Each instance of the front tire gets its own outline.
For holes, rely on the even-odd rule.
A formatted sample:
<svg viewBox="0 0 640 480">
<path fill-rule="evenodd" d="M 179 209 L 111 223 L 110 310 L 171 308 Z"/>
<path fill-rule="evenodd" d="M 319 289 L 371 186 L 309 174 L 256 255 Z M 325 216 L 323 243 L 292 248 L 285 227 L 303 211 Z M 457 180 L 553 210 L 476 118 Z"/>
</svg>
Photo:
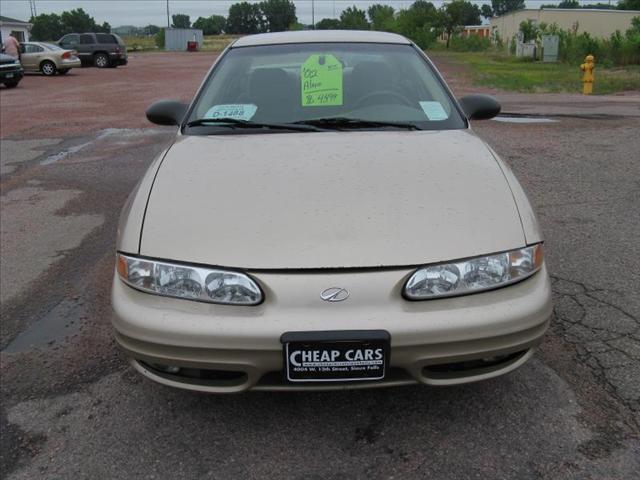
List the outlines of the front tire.
<svg viewBox="0 0 640 480">
<path fill-rule="evenodd" d="M 5 82 L 4 84 L 6 88 L 10 89 L 13 88 L 17 87 L 19 83 L 19 79 L 18 81 Z"/>
<path fill-rule="evenodd" d="M 46 76 L 51 76 L 55 75 L 57 71 L 57 67 L 56 66 L 53 62 L 49 61 L 45 61 L 41 64 L 40 68 L 41 72 Z"/>
<path fill-rule="evenodd" d="M 108 68 L 110 65 L 110 61 L 109 56 L 103 53 L 99 53 L 94 56 L 94 65 L 98 68 Z"/>
<path fill-rule="evenodd" d="M 59 69 L 58 72 L 59 75 L 65 75 L 71 70 L 67 68 L 68 69 Z"/>
</svg>

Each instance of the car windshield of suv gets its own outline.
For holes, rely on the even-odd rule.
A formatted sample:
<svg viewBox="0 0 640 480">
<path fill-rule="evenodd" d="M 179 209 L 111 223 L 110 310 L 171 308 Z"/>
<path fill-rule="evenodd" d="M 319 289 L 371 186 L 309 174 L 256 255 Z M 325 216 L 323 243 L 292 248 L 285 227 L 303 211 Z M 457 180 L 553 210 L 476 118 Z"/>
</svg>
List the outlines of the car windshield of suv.
<svg viewBox="0 0 640 480">
<path fill-rule="evenodd" d="M 319 130 L 384 129 L 437 130 L 466 128 L 466 122 L 453 104 L 450 96 L 428 62 L 411 45 L 364 43 L 299 43 L 231 48 L 209 76 L 192 109 L 183 132 L 190 134 L 224 133 L 231 130 L 258 127 L 263 131 L 268 129 Z"/>
</svg>

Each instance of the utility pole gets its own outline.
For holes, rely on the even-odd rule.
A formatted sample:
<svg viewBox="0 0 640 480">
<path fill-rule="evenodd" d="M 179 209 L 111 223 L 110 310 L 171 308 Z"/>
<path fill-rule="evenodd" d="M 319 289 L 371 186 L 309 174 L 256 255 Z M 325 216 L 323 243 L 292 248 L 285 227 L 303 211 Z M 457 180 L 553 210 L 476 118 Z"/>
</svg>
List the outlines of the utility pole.
<svg viewBox="0 0 640 480">
<path fill-rule="evenodd" d="M 37 0 L 29 0 L 29 2 L 31 14 L 32 17 L 36 17 L 37 16 L 36 1 Z"/>
<path fill-rule="evenodd" d="M 314 0 L 312 0 L 312 29 L 316 30 L 315 29 L 315 15 Z"/>
<path fill-rule="evenodd" d="M 167 20 L 167 28 L 170 28 L 170 17 L 169 4 L 169 0 L 166 0 L 166 4 Z"/>
</svg>

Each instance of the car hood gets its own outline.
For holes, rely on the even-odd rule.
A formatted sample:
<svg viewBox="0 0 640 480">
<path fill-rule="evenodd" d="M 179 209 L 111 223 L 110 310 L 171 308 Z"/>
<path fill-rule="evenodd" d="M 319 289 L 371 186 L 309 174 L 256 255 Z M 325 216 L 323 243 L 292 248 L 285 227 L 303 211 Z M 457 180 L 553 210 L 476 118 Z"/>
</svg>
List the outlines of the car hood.
<svg viewBox="0 0 640 480">
<path fill-rule="evenodd" d="M 9 55 L 2 53 L 0 53 L 0 63 L 14 63 L 17 59 Z"/>
<path fill-rule="evenodd" d="M 254 269 L 288 269 L 405 266 L 462 258 L 521 247 L 525 242 L 522 226 L 512 193 L 503 173 L 490 150 L 469 130 L 414 132 L 347 132 L 190 136 L 180 136 L 162 161 L 150 194 L 140 242 L 140 255 L 212 265 Z"/>
</svg>

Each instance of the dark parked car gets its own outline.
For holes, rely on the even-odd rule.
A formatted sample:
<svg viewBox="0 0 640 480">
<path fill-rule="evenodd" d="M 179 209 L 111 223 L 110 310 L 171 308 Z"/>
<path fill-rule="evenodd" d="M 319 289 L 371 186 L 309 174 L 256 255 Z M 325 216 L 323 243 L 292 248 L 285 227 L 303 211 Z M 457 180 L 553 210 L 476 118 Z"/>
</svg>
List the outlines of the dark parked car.
<svg viewBox="0 0 640 480">
<path fill-rule="evenodd" d="M 23 77 L 23 68 L 19 60 L 11 56 L 0 53 L 0 83 L 4 84 L 6 88 L 13 88 L 17 86 Z"/>
<path fill-rule="evenodd" d="M 126 48 L 121 38 L 117 34 L 103 33 L 86 33 L 80 34 L 74 33 L 70 33 L 61 38 L 58 43 L 62 48 L 76 51 L 83 64 L 92 64 L 99 68 L 116 67 L 120 65 L 126 65 L 128 62 Z"/>
</svg>

